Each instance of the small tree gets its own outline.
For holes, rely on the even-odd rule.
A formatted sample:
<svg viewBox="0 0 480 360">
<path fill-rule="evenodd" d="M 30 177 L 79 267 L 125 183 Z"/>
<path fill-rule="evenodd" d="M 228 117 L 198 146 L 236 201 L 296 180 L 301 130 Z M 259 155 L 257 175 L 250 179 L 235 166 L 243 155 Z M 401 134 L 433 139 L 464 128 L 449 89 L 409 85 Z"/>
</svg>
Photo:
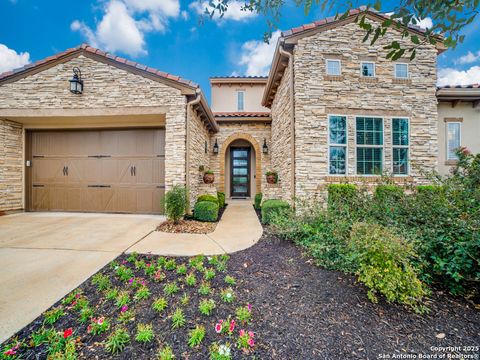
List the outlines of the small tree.
<svg viewBox="0 0 480 360">
<path fill-rule="evenodd" d="M 165 213 L 168 219 L 174 222 L 176 225 L 178 222 L 185 213 L 187 206 L 187 192 L 185 187 L 179 185 L 175 185 L 171 190 L 166 193 L 165 198 Z"/>
</svg>

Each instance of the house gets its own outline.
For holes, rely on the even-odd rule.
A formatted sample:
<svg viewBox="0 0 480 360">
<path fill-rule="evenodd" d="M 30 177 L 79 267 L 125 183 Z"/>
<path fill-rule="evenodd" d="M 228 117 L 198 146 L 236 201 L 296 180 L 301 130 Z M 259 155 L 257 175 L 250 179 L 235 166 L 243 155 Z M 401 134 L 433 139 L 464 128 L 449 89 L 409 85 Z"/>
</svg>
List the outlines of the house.
<svg viewBox="0 0 480 360">
<path fill-rule="evenodd" d="M 426 44 L 418 48 L 416 59 L 386 60 L 384 46 L 393 40 L 409 45 L 395 29 L 372 45 L 362 42 L 363 34 L 354 20 L 360 10 L 355 10 L 344 20 L 326 19 L 284 32 L 278 42 L 268 77 L 211 77 L 212 100 L 209 106 L 198 84 L 102 51 L 84 44 L 0 76 L 0 211 L 79 211 L 135 213 L 161 213 L 161 197 L 175 184 L 188 186 L 191 205 L 200 194 L 224 191 L 228 198 L 249 198 L 260 192 L 267 198 L 291 199 L 295 197 L 323 193 L 327 184 L 346 181 L 376 184 L 382 172 L 392 174 L 399 183 L 409 180 L 419 183 L 427 181 L 421 172 L 425 170 L 439 170 L 446 173 L 454 160 L 453 149 L 462 144 L 478 152 L 480 87 L 436 88 L 436 61 L 438 54 L 445 50 L 442 46 Z M 278 184 L 266 184 L 265 172 L 275 169 L 279 176 Z M 215 172 L 214 184 L 204 184 L 202 177 L 205 170 Z M 366 21 L 383 21 L 386 16 L 369 10 Z M 418 36 L 422 36 L 422 29 L 413 26 L 407 30 Z"/>
</svg>

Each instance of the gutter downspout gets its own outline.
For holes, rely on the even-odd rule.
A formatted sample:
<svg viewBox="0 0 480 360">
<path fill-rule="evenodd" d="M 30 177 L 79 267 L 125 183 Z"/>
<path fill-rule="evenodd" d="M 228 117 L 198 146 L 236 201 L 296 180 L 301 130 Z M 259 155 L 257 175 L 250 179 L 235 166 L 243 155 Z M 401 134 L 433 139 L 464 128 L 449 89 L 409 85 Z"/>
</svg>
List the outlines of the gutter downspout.
<svg viewBox="0 0 480 360">
<path fill-rule="evenodd" d="M 193 106 L 199 104 L 201 100 L 201 90 L 197 88 L 196 93 L 196 98 L 192 100 L 187 103 L 187 107 L 185 127 L 186 127 L 186 163 L 185 167 L 186 171 L 186 178 L 187 197 L 189 197 L 188 189 L 190 186 L 190 171 L 189 173 L 190 167 L 190 119 L 191 113 Z M 190 209 L 190 199 L 188 199 L 186 212 L 189 213 Z"/>
<path fill-rule="evenodd" d="M 295 185 L 295 155 L 296 157 L 295 148 L 295 111 L 294 88 L 294 58 L 293 54 L 287 51 L 283 48 L 284 44 L 283 41 L 279 47 L 279 53 L 289 59 L 290 81 L 290 90 L 291 112 L 290 116 L 291 118 L 291 134 L 292 138 L 291 140 L 292 144 L 291 151 L 291 187 L 292 185 L 291 193 L 292 201 L 295 206 L 296 183 Z"/>
</svg>

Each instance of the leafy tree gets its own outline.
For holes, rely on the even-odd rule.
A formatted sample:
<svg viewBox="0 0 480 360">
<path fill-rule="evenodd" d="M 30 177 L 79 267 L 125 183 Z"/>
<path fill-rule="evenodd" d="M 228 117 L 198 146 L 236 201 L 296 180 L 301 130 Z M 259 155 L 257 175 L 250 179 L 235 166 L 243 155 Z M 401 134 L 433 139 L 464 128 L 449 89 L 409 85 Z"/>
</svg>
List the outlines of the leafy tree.
<svg viewBox="0 0 480 360">
<path fill-rule="evenodd" d="M 367 2 L 355 19 L 357 23 L 365 32 L 364 42 L 369 41 L 372 45 L 380 37 L 384 36 L 392 28 L 402 29 L 402 37 L 411 39 L 412 46 L 404 47 L 394 40 L 386 48 L 390 51 L 386 57 L 395 60 L 407 54 L 412 60 L 415 56 L 417 47 L 427 43 L 434 44 L 441 41 L 447 47 L 455 48 L 458 43 L 462 43 L 465 37 L 461 32 L 465 27 L 474 21 L 479 12 L 479 6 L 480 0 L 400 0 L 397 5 L 382 13 L 389 13 L 390 17 L 382 22 L 375 24 L 366 21 L 366 10 L 380 11 L 382 7 L 382 0 L 376 0 L 372 2 Z M 273 30 L 277 29 L 282 15 L 282 11 L 287 2 L 286 0 L 246 0 L 241 10 L 266 16 L 268 29 L 264 36 L 264 40 L 268 42 L 271 37 Z M 297 7 L 303 7 L 307 16 L 314 7 L 319 7 L 324 11 L 331 11 L 335 8 L 337 20 L 348 17 L 350 10 L 360 7 L 358 2 L 349 0 L 345 2 L 321 0 L 294 0 Z M 228 9 L 229 3 L 234 0 L 211 0 L 200 21 L 216 16 L 223 17 Z M 418 36 L 406 30 L 409 25 L 417 25 L 420 20 L 428 17 L 432 19 L 433 26 L 425 31 L 424 36 Z"/>
</svg>

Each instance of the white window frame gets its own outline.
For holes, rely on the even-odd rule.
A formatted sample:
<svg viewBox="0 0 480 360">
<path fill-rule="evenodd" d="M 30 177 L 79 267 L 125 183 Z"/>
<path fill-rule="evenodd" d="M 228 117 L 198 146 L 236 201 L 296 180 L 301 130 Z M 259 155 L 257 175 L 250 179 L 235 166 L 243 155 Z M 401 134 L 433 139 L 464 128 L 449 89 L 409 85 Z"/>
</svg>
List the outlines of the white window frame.
<svg viewBox="0 0 480 360">
<path fill-rule="evenodd" d="M 342 72 L 342 67 L 341 60 L 337 59 L 326 59 L 325 61 L 326 71 L 326 75 L 331 76 L 341 76 Z M 338 62 L 339 66 L 339 73 L 337 74 L 330 74 L 328 71 L 328 63 L 330 62 Z M 332 116 L 334 116 L 333 114 Z"/>
<path fill-rule="evenodd" d="M 449 127 L 450 124 L 458 124 L 459 128 L 459 144 L 457 148 L 454 149 L 456 149 L 461 146 L 462 142 L 462 122 L 458 121 L 448 121 L 445 126 L 446 130 L 445 136 L 446 142 L 446 160 L 449 161 L 457 161 L 459 157 L 455 156 L 453 158 L 449 157 L 450 152 L 449 151 L 449 143 L 448 139 Z"/>
<path fill-rule="evenodd" d="M 399 62 L 394 64 L 394 77 L 397 79 L 409 79 L 410 77 L 409 64 L 407 63 L 401 63 Z M 406 65 L 407 76 L 405 77 L 398 77 L 397 74 L 397 69 L 396 71 L 397 65 Z"/>
<path fill-rule="evenodd" d="M 245 111 L 245 90 L 237 90 L 236 92 L 237 100 L 236 98 L 237 106 L 237 111 L 241 112 Z M 242 107 L 240 110 L 240 93 L 243 94 L 242 97 Z"/>
<path fill-rule="evenodd" d="M 382 149 L 382 174 L 383 174 L 385 163 L 385 119 L 383 116 L 373 115 L 354 115 L 355 123 L 354 141 L 355 151 L 355 175 L 365 177 L 377 177 L 382 175 L 372 174 L 359 174 L 357 167 L 357 148 L 378 148 Z M 357 118 L 366 118 L 364 117 L 371 118 L 380 118 L 382 121 L 382 145 L 369 145 L 357 144 Z"/>
<path fill-rule="evenodd" d="M 327 135 L 328 141 L 327 158 L 327 162 L 328 174 L 332 176 L 348 176 L 349 171 L 348 164 L 349 145 L 348 136 L 348 116 L 343 114 L 328 114 L 327 117 Z M 330 140 L 330 117 L 335 117 L 333 116 L 344 117 L 345 117 L 346 121 L 346 143 L 344 144 L 339 144 L 331 143 Z M 330 147 L 332 146 L 341 147 L 345 147 L 345 174 L 334 174 L 330 173 Z"/>
<path fill-rule="evenodd" d="M 391 128 L 392 150 L 392 175 L 401 177 L 402 176 L 409 176 L 410 174 L 410 157 L 411 151 L 410 153 L 411 135 L 411 125 L 410 118 L 408 117 L 392 117 L 391 120 Z M 407 120 L 408 124 L 408 145 L 394 145 L 393 142 L 393 120 L 395 119 L 403 119 Z M 406 148 L 407 150 L 407 173 L 405 174 L 394 174 L 393 171 L 393 149 L 395 148 Z"/>
<path fill-rule="evenodd" d="M 360 73 L 361 77 L 366 78 L 375 78 L 376 76 L 376 66 L 375 62 L 371 61 L 361 61 L 360 66 Z M 371 76 L 367 76 L 363 75 L 363 65 L 366 64 L 373 64 L 373 75 Z M 360 115 L 359 117 L 361 117 Z"/>
</svg>

